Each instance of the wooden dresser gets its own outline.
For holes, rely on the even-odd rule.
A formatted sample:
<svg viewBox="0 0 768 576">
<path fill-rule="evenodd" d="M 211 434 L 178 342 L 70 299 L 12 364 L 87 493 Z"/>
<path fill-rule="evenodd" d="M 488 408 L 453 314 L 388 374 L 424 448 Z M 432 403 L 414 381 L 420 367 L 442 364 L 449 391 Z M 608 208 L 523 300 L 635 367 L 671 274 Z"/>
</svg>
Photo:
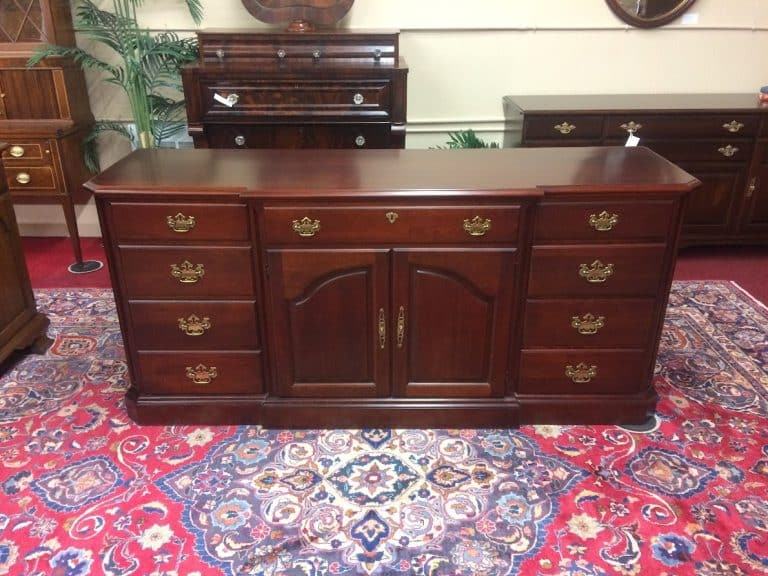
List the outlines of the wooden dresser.
<svg viewBox="0 0 768 576">
<path fill-rule="evenodd" d="M 697 177 L 703 184 L 690 196 L 683 223 L 682 244 L 768 243 L 768 106 L 760 106 L 756 94 L 646 94 L 642 95 L 578 95 L 510 96 L 504 98 L 505 115 L 507 120 L 505 146 L 561 146 L 622 145 L 632 133 L 640 139 L 640 145 L 647 146 Z"/>
<path fill-rule="evenodd" d="M 199 32 L 200 61 L 183 69 L 183 76 L 189 131 L 197 148 L 403 148 L 405 140 L 407 67 L 399 54 L 399 34 L 395 32 L 338 30 L 300 33 L 213 30 Z"/>
<path fill-rule="evenodd" d="M 656 403 L 651 377 L 671 280 L 684 197 L 699 183 L 688 174 L 645 148 L 586 148 L 475 150 L 185 150 L 137 151 L 92 180 L 106 245 L 132 380 L 127 402 L 131 417 L 141 423 L 199 422 L 218 423 L 250 422 L 279 427 L 393 426 L 504 426 L 535 422 L 643 422 Z"/>
<path fill-rule="evenodd" d="M 48 346 L 50 342 L 45 333 L 49 324 L 48 319 L 37 311 L 23 252 L 13 208 L 5 179 L 4 169 L 0 163 L 0 372 L 2 372 L 2 364 L 15 350 L 31 347 L 36 352 L 43 352 Z M 0 149 L 4 148 L 5 144 L 0 144 Z"/>
<path fill-rule="evenodd" d="M 68 2 L 59 0 L 10 0 L 0 3 L 0 139 L 11 144 L 2 154 L 13 203 L 38 204 L 58 204 L 62 206 L 76 262 L 72 268 L 76 270 L 82 258 L 74 204 L 87 202 L 91 195 L 82 185 L 91 175 L 85 167 L 82 158 L 82 142 L 93 122 L 83 72 L 74 62 L 59 58 L 50 58 L 31 69 L 26 68 L 26 62 L 42 44 L 76 45 Z"/>
</svg>

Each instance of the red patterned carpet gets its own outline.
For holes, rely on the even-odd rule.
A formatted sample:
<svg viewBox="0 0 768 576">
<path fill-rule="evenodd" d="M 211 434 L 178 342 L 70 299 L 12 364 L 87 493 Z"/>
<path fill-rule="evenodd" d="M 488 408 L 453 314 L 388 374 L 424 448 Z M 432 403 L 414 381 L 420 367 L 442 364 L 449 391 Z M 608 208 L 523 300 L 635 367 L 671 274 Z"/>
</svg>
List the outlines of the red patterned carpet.
<svg viewBox="0 0 768 576">
<path fill-rule="evenodd" d="M 0 574 L 23 575 L 201 576 L 239 574 L 275 576 L 368 575 L 480 576 L 743 575 L 768 572 L 768 312 L 727 282 L 676 282 L 673 290 L 654 381 L 661 396 L 657 430 L 642 435 L 611 426 L 542 426 L 508 430 L 267 430 L 256 427 L 138 427 L 126 418 L 122 398 L 126 385 L 124 356 L 112 299 L 109 290 L 39 290 L 38 305 L 52 320 L 53 347 L 42 357 L 26 356 L 7 368 L 0 381 Z"/>
</svg>

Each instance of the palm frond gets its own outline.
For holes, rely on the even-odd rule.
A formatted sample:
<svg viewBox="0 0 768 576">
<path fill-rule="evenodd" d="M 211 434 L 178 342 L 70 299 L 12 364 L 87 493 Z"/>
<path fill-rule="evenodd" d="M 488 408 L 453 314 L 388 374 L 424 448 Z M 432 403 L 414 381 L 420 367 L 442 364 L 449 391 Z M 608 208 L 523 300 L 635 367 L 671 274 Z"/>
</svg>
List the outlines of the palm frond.
<svg viewBox="0 0 768 576">
<path fill-rule="evenodd" d="M 115 132 L 125 137 L 133 142 L 133 136 L 123 123 L 103 120 L 95 123 L 84 139 L 82 145 L 84 162 L 87 168 L 93 173 L 98 173 L 100 168 L 97 147 L 97 141 L 100 134 L 107 131 Z"/>
<path fill-rule="evenodd" d="M 489 143 L 478 137 L 472 128 L 467 130 L 455 132 L 449 132 L 449 141 L 447 141 L 445 147 L 441 146 L 435 147 L 438 149 L 460 149 L 483 148 L 499 148 L 498 143 L 494 142 Z"/>
<path fill-rule="evenodd" d="M 90 69 L 102 71 L 114 77 L 118 76 L 120 72 L 118 68 L 93 56 L 87 52 L 77 47 L 66 47 L 47 44 L 42 46 L 30 57 L 26 63 L 27 67 L 31 67 L 48 57 L 54 56 L 71 58 L 84 69 Z"/>
</svg>

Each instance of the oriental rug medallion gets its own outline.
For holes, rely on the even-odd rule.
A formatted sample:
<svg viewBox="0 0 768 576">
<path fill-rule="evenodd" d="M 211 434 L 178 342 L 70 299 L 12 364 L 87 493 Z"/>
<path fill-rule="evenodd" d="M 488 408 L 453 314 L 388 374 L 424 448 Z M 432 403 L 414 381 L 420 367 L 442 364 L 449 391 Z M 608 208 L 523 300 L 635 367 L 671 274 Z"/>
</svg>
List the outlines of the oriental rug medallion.
<svg viewBox="0 0 768 576">
<path fill-rule="evenodd" d="M 678 282 L 673 285 L 654 381 L 660 396 L 656 429 L 641 434 L 613 426 L 549 426 L 475 430 L 268 430 L 257 427 L 138 427 L 126 417 L 123 402 L 127 376 L 121 339 L 110 290 L 46 290 L 37 292 L 38 306 L 51 320 L 52 348 L 43 356 L 25 356 L 13 362 L 0 379 L 0 574 L 76 576 L 96 575 L 179 576 L 237 575 L 292 576 L 351 575 L 497 576 L 726 575 L 768 574 L 768 311 L 729 282 Z"/>
</svg>

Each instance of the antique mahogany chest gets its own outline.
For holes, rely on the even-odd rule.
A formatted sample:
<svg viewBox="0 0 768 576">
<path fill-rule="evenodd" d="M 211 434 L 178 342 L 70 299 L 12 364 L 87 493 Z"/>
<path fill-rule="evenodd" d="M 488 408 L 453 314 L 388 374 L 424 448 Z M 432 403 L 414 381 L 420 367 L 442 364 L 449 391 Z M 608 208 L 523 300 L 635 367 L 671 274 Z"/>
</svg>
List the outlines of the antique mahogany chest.
<svg viewBox="0 0 768 576">
<path fill-rule="evenodd" d="M 141 423 L 198 422 L 216 424 L 247 422 L 284 427 L 393 426 L 501 426 L 546 422 L 639 423 L 654 409 L 653 367 L 668 295 L 685 196 L 699 182 L 646 148 L 595 147 L 589 148 L 473 150 L 161 150 L 136 152 L 92 180 L 107 251 L 132 381 L 126 400 L 131 417 Z"/>
</svg>

